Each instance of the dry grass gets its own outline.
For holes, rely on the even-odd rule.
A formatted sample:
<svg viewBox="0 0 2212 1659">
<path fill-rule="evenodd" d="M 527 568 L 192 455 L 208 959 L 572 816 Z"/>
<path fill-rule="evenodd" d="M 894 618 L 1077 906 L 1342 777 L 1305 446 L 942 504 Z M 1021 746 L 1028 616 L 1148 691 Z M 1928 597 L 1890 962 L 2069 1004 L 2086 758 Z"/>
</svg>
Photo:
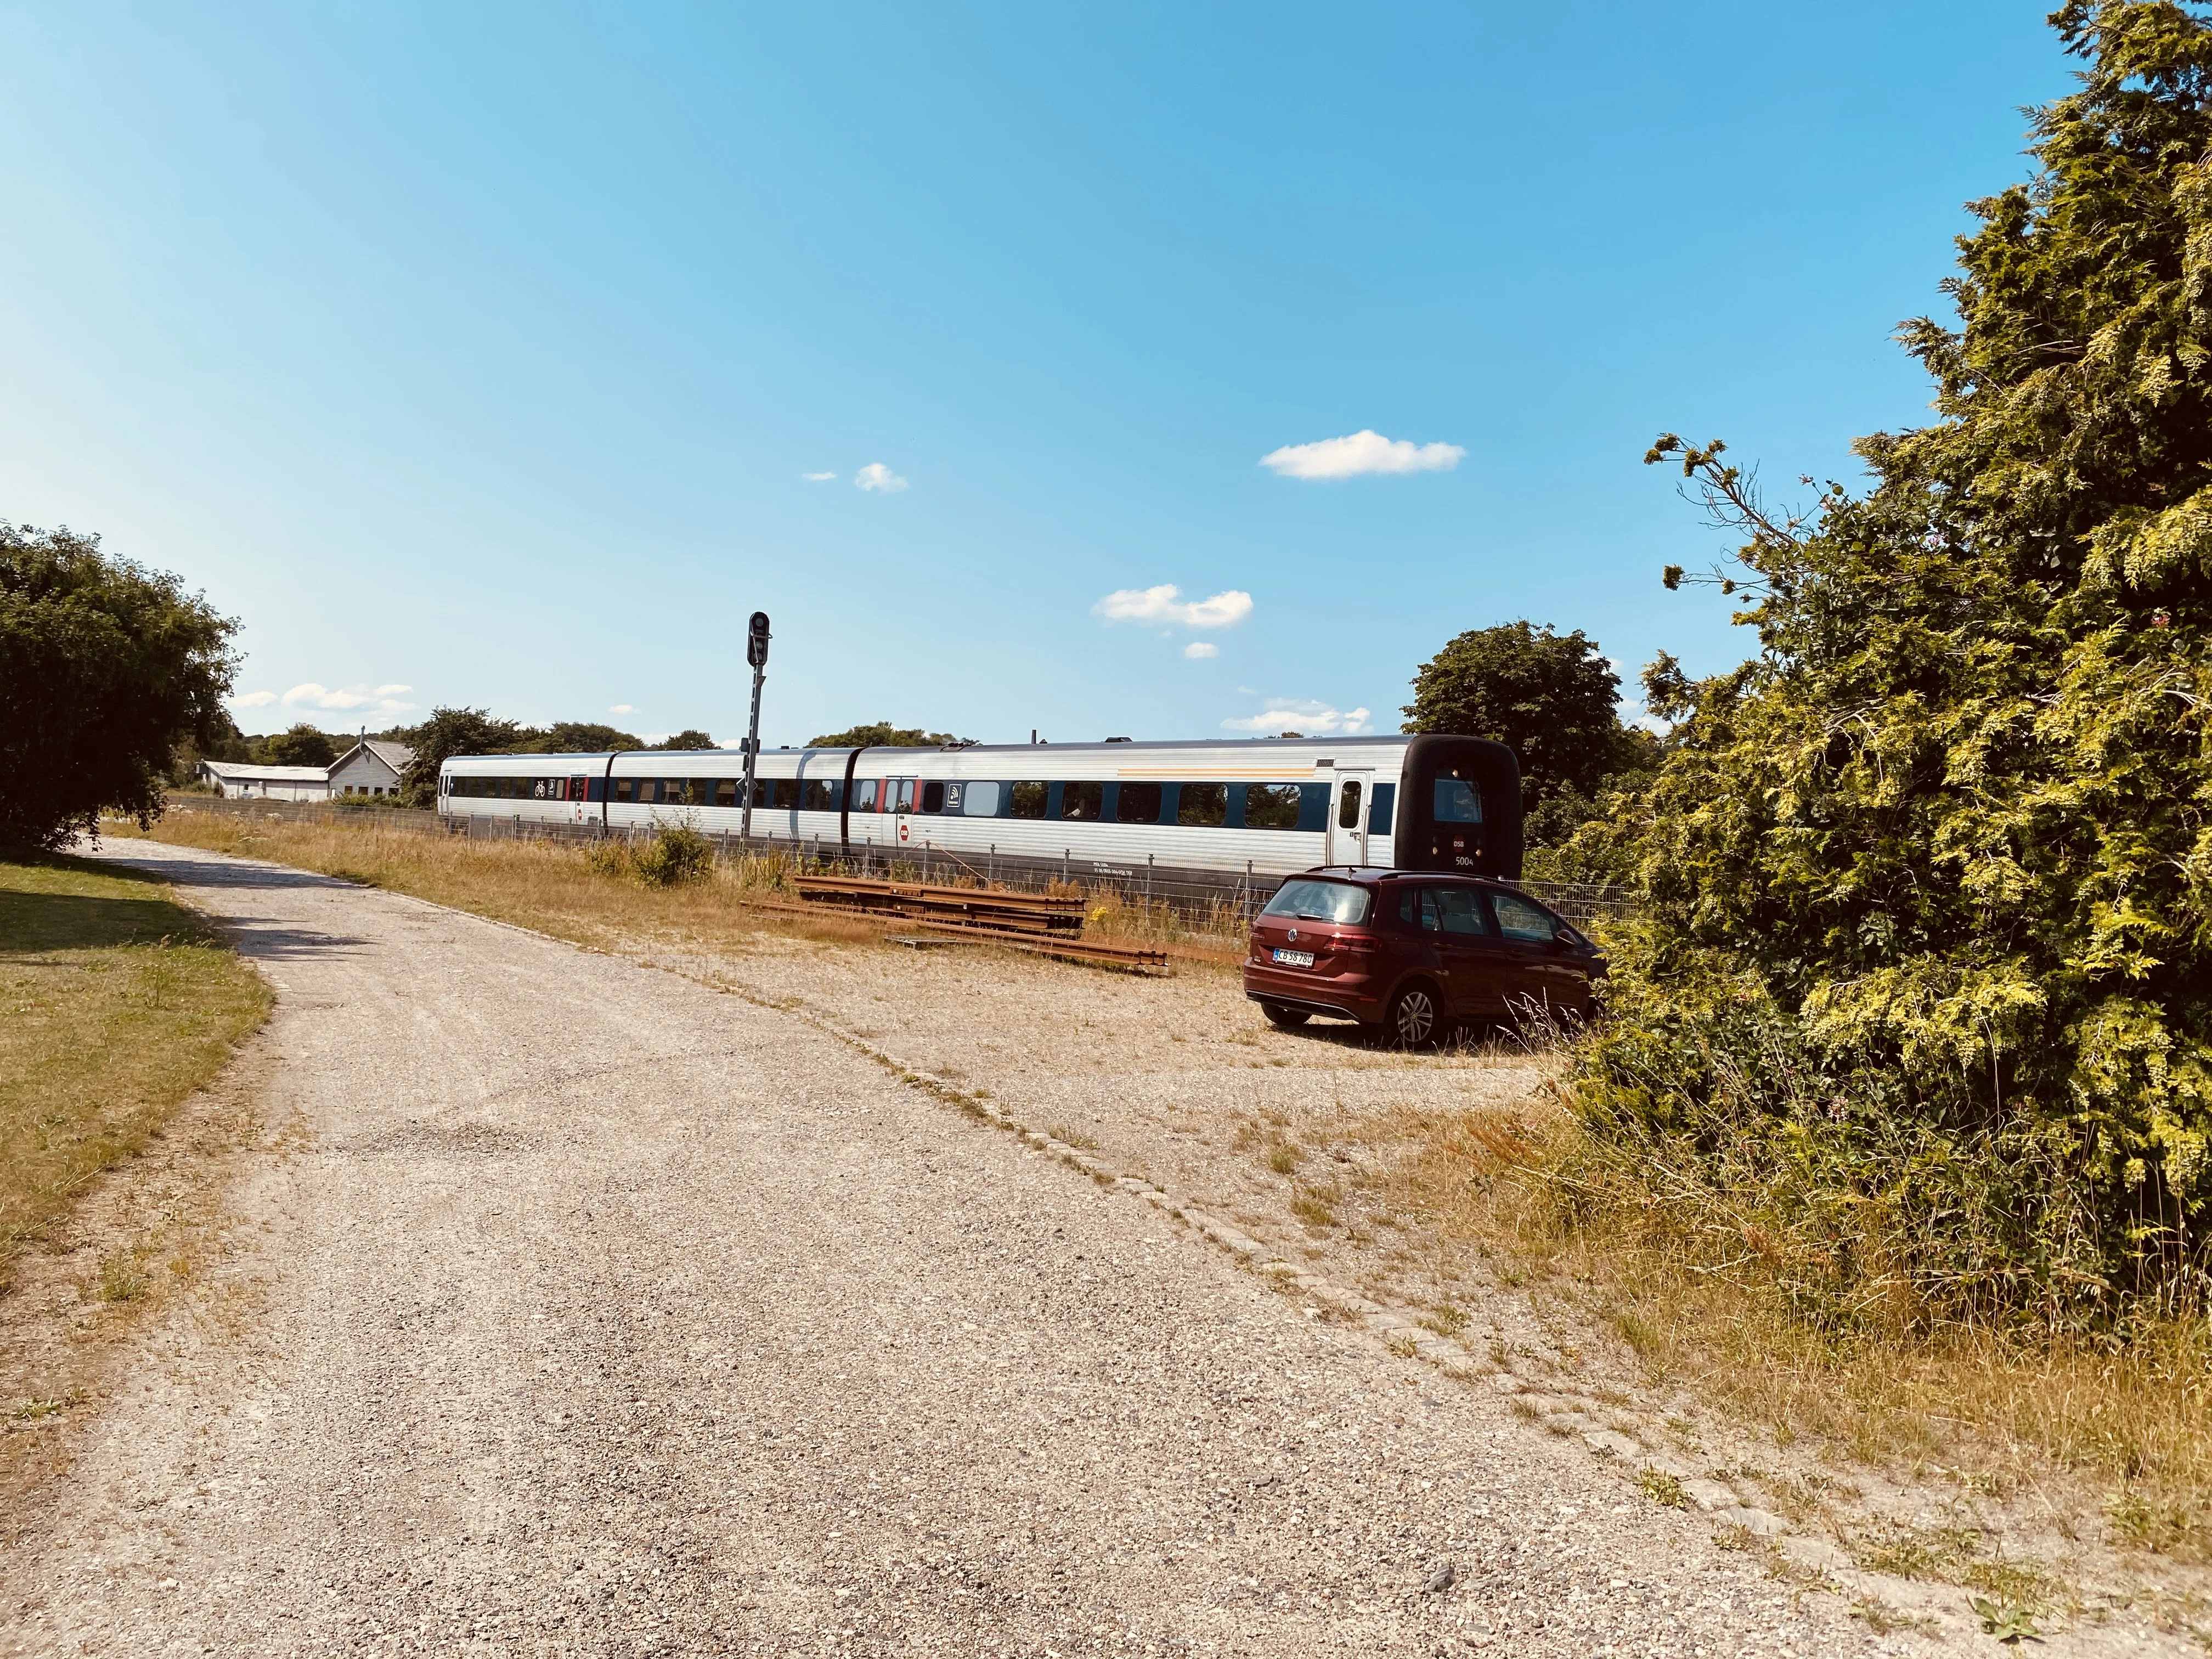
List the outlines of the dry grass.
<svg viewBox="0 0 2212 1659">
<path fill-rule="evenodd" d="M 222 1069 L 238 1042 L 264 1019 L 270 1000 L 263 981 L 158 883 L 76 860 L 0 862 L 0 1273 L 5 1273 L 24 1242 L 50 1235 L 100 1174 L 142 1152 L 187 1098 Z M 120 1269 L 103 1280 L 101 1294 L 120 1300 L 137 1295 L 132 1273 Z"/>
<path fill-rule="evenodd" d="M 720 866 L 705 880 L 662 888 L 629 879 L 619 865 L 600 858 L 597 869 L 588 849 L 550 842 L 487 842 L 340 823 L 299 823 L 181 810 L 157 822 L 149 836 L 167 842 L 277 862 L 411 895 L 603 950 L 644 937 L 723 945 L 778 938 L 847 944 L 879 942 L 885 927 L 880 921 L 769 909 L 785 893 L 790 870 L 781 859 L 750 859 Z M 112 836 L 137 835 L 130 826 L 109 824 L 103 832 Z"/>
<path fill-rule="evenodd" d="M 1776 1285 L 1760 1276 L 1756 1243 L 1735 1238 L 1727 1252 L 1681 1218 L 1638 1173 L 1620 1168 L 1589 1143 L 1556 1099 L 1539 1093 L 1516 1113 L 1397 1114 L 1365 1126 L 1359 1138 L 1391 1152 L 1378 1196 L 1431 1224 L 1449 1246 L 1492 1257 L 1502 1279 L 1526 1279 L 1569 1300 L 1621 1337 L 1649 1383 L 1681 1385 L 1781 1444 L 1813 1444 L 1906 1480 L 1936 1479 L 1965 1493 L 2059 1500 L 2052 1514 L 2103 1504 L 2106 1540 L 2197 1562 L 2212 1559 L 2212 1344 L 2203 1324 L 2168 1321 L 2105 1347 L 2039 1341 L 1982 1330 L 1874 1323 L 1841 1336 L 1796 1318 Z M 1994 1582 L 1988 1563 L 1950 1577 L 2023 1601 L 2024 1583 Z M 1717 1272 L 1715 1262 L 1732 1254 L 1739 1265 Z"/>
</svg>

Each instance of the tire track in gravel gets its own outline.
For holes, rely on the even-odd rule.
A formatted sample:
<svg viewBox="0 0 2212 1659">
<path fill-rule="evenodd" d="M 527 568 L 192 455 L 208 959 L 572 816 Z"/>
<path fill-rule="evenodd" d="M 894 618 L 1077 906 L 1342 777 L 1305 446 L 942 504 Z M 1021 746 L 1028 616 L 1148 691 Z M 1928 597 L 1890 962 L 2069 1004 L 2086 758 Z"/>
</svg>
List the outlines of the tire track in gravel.
<svg viewBox="0 0 2212 1659">
<path fill-rule="evenodd" d="M 6 1560 L 5 1646 L 71 1653 L 912 1654 L 1830 1653 L 1926 1644 L 1873 1636 L 1824 1596 L 1801 1600 L 1676 1514 L 1626 1503 L 1582 1452 L 1519 1433 L 1504 1407 L 1293 1306 L 1160 1215 L 945 1107 L 804 1022 L 672 977 L 395 895 L 192 850 L 136 842 L 108 855 L 159 871 L 222 918 L 279 985 L 277 1110 L 304 1116 L 308 1146 L 244 1188 L 265 1306 L 248 1340 L 180 1314 L 162 1328 L 81 1444 L 76 1474 L 44 1528 Z"/>
</svg>

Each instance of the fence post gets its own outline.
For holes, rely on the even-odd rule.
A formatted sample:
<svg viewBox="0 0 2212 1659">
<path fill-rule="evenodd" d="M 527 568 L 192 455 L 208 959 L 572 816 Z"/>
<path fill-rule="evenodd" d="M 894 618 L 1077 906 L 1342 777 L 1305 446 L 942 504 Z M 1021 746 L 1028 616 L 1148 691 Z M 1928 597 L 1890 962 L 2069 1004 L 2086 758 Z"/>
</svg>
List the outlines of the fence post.
<svg viewBox="0 0 2212 1659">
<path fill-rule="evenodd" d="M 1144 899 L 1149 918 L 1149 909 L 1152 897 L 1152 886 L 1154 856 L 1148 852 Z"/>
<path fill-rule="evenodd" d="M 995 884 L 995 843 L 990 843 L 987 862 L 987 884 Z"/>
</svg>

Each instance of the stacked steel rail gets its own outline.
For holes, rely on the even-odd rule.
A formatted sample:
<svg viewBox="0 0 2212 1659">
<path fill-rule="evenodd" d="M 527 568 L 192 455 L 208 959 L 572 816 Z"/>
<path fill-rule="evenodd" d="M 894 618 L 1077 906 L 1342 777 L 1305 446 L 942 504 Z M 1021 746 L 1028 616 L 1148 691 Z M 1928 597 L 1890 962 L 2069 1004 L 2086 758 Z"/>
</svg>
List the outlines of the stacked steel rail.
<svg viewBox="0 0 2212 1659">
<path fill-rule="evenodd" d="M 993 888 L 952 887 L 846 876 L 799 875 L 793 881 L 803 901 L 826 908 L 906 919 L 933 935 L 965 939 L 1062 958 L 1145 969 L 1165 969 L 1168 953 L 1158 948 L 1083 939 L 1080 936 L 1085 916 L 1085 900 L 1081 894 L 1055 894 Z"/>
</svg>

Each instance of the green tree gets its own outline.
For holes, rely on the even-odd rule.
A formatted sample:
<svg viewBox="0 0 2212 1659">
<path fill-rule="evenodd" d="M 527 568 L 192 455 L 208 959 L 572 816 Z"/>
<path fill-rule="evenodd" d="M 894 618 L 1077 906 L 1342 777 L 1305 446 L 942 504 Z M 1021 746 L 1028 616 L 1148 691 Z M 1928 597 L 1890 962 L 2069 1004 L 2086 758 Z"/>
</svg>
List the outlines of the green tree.
<svg viewBox="0 0 2212 1659">
<path fill-rule="evenodd" d="M 807 746 L 814 748 L 882 747 L 937 747 L 957 746 L 967 741 L 945 732 L 931 732 L 920 728 L 900 728 L 881 720 L 811 738 Z"/>
<path fill-rule="evenodd" d="M 183 742 L 209 747 L 228 726 L 222 701 L 232 684 L 237 661 L 229 644 L 235 626 L 170 576 L 102 553 L 97 538 L 0 523 L 0 844 L 52 848 L 94 827 L 102 811 L 121 812 L 147 823 L 163 809 L 163 786 Z"/>
<path fill-rule="evenodd" d="M 1408 732 L 1463 734 L 1501 741 L 1514 750 L 1521 763 L 1528 838 L 1532 848 L 1554 844 L 1596 811 L 1595 799 L 1620 774 L 1647 769 L 1656 762 L 1656 739 L 1622 724 L 1618 713 L 1620 678 L 1593 642 L 1580 629 L 1565 635 L 1522 621 L 1461 633 L 1419 667 L 1413 683 L 1416 701 L 1404 708 Z"/>
<path fill-rule="evenodd" d="M 641 749 L 644 746 L 640 737 L 601 723 L 554 722 L 535 746 L 535 752 L 578 754 Z"/>
<path fill-rule="evenodd" d="M 1632 831 L 1648 904 L 1616 956 L 1611 1028 L 1586 1050 L 1576 1091 L 1593 1120 L 1655 1158 L 1703 1167 L 1739 1215 L 1759 1195 L 1778 1231 L 1803 1242 L 1796 1271 L 1813 1303 L 1836 1310 L 1884 1304 L 1866 1285 L 1917 1286 L 1924 1304 L 2073 1320 L 2110 1315 L 2122 1293 L 2193 1283 L 2212 1187 L 2212 33 L 2197 7 L 2073 0 L 2051 20 L 2087 67 L 2078 90 L 2035 114 L 2037 179 L 1973 205 L 1981 226 L 1961 241 L 1955 330 L 1918 319 L 1901 336 L 1936 379 L 1937 422 L 1857 444 L 1875 480 L 1862 499 L 1832 483 L 1802 514 L 1769 510 L 1749 474 L 1668 435 L 1647 459 L 1676 462 L 1742 549 L 1713 574 L 1759 640 L 1754 660 L 1701 684 L 1658 664 L 1652 706 L 1681 722 Z"/>
<path fill-rule="evenodd" d="M 512 751 L 537 735 L 516 722 L 492 717 L 483 709 L 438 708 L 428 720 L 406 731 L 404 740 L 415 749 L 414 757 L 401 781 L 400 793 L 404 805 L 428 808 L 435 805 L 441 770 L 445 761 L 456 756 L 484 755 Z"/>
<path fill-rule="evenodd" d="M 332 738 L 311 724 L 299 723 L 264 740 L 262 750 L 268 763 L 272 765 L 328 767 L 337 759 L 339 750 Z"/>
<path fill-rule="evenodd" d="M 716 745 L 710 734 L 702 730 L 689 729 L 676 733 L 648 747 L 659 750 L 700 750 L 714 749 Z"/>
</svg>

